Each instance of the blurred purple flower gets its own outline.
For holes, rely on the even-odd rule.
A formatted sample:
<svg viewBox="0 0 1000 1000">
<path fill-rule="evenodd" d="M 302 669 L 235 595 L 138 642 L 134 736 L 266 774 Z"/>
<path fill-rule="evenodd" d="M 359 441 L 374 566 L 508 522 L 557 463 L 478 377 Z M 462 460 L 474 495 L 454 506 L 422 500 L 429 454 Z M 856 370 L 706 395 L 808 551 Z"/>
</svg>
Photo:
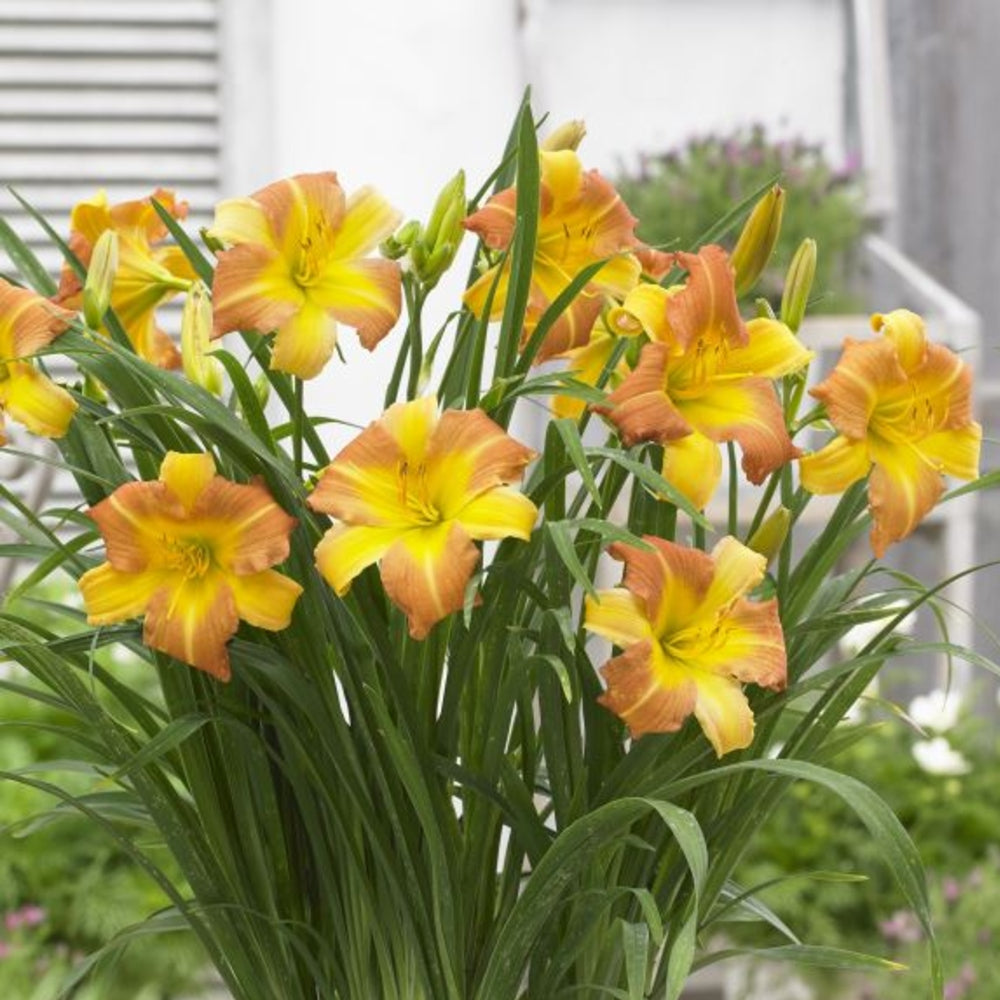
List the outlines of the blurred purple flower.
<svg viewBox="0 0 1000 1000">
<path fill-rule="evenodd" d="M 879 924 L 880 931 L 887 940 L 906 944 L 918 942 L 922 936 L 920 924 L 915 914 L 908 910 L 899 910 L 892 915 L 889 920 L 883 921 Z"/>
<path fill-rule="evenodd" d="M 944 877 L 942 884 L 942 891 L 945 901 L 950 904 L 954 904 L 961 896 L 962 892 L 962 888 L 958 881 L 952 877 Z"/>
</svg>

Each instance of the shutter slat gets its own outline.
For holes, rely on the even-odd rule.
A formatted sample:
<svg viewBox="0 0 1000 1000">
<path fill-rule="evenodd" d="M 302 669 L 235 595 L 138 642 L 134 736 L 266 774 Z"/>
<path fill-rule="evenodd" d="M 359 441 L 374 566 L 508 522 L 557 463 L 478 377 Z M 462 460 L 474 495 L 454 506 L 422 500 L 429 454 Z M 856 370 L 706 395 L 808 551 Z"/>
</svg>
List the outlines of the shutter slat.
<svg viewBox="0 0 1000 1000">
<path fill-rule="evenodd" d="M 29 152 L 6 152 L 3 157 L 3 171 L 8 182 L 16 185 L 35 178 L 46 180 L 61 180 L 92 179 L 99 182 L 161 176 L 174 181 L 185 178 L 207 181 L 217 180 L 219 169 L 218 156 L 213 154 L 160 152 L 144 153 L 127 150 L 117 151 L 112 156 L 104 152 L 67 149 L 62 152 L 49 151 Z"/>
<path fill-rule="evenodd" d="M 29 86 L 0 88 L 0 118 L 30 116 L 41 121 L 53 118 L 90 118 L 101 120 L 135 117 L 182 120 L 199 119 L 214 119 L 219 113 L 218 95 L 213 88 L 189 89 L 183 91 L 149 88 L 137 91 L 112 87 L 64 88 L 48 85 L 43 89 Z"/>
<path fill-rule="evenodd" d="M 86 58 L 35 56 L 20 56 L 0 56 L 0 86 L 29 84 L 41 87 L 75 85 L 84 87 L 113 85 L 117 86 L 143 88 L 183 89 L 217 83 L 217 61 L 209 58 L 195 58 L 171 57 L 153 60 L 131 56 Z"/>
<path fill-rule="evenodd" d="M 126 24 L 139 26 L 169 24 L 214 25 L 218 18 L 215 0 L 0 0 L 0 22 L 46 24 L 52 22 L 61 22 L 75 24 Z"/>
<path fill-rule="evenodd" d="M 218 126 L 212 121 L 195 122 L 173 121 L 120 121 L 110 128 L 106 122 L 94 119 L 88 120 L 38 121 L 30 119 L 0 119 L 0 149 L 8 150 L 27 149 L 47 150 L 64 149 L 129 149 L 216 150 L 218 143 Z"/>
<path fill-rule="evenodd" d="M 112 203 L 148 196 L 158 186 L 171 188 L 171 184 L 161 174 L 137 182 L 109 183 L 106 178 L 98 178 L 97 182 L 76 179 L 63 183 L 46 182 L 35 179 L 14 186 L 28 203 L 53 223 L 68 219 L 70 208 L 78 201 L 92 197 L 99 188 L 104 189 Z M 195 208 L 208 211 L 217 197 L 217 183 L 196 182 L 186 179 L 174 179 L 173 190 Z M 17 200 L 6 187 L 0 187 L 0 214 L 7 218 L 22 211 Z M 16 230 L 30 236 L 32 230 Z"/>
<path fill-rule="evenodd" d="M 20 23 L 6 24 L 0 23 L 0 57 L 35 55 L 58 55 L 76 58 L 125 55 L 158 58 L 168 55 L 187 56 L 203 55 L 214 57 L 218 46 L 212 27 L 189 27 L 157 26 L 154 30 L 139 26 L 53 25 L 42 30 L 36 25 Z"/>
</svg>

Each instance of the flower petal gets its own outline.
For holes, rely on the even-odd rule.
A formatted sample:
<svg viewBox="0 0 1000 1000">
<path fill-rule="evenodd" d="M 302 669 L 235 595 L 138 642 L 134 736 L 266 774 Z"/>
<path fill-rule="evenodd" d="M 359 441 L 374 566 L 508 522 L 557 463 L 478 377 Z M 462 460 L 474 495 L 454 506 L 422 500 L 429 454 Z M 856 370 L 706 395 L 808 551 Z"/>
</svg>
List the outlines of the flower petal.
<svg viewBox="0 0 1000 1000">
<path fill-rule="evenodd" d="M 709 616 L 728 608 L 751 591 L 763 580 L 767 565 L 766 557 L 752 550 L 731 536 L 725 536 L 714 546 L 711 557 L 714 568 L 712 579 L 699 611 L 701 615 Z"/>
<path fill-rule="evenodd" d="M 0 362 L 29 357 L 47 346 L 67 329 L 73 317 L 73 313 L 26 289 L 17 287 L 0 278 Z"/>
<path fill-rule="evenodd" d="M 329 514 L 352 525 L 387 526 L 406 526 L 412 522 L 405 500 L 400 478 L 400 469 L 405 457 L 398 443 L 380 422 L 373 422 L 339 452 L 322 474 L 308 502 L 313 509 Z"/>
<path fill-rule="evenodd" d="M 251 197 L 260 204 L 282 255 L 289 261 L 296 259 L 304 243 L 322 241 L 330 248 L 342 223 L 346 208 L 344 193 L 334 172 L 326 172 L 296 175 L 275 182 L 255 192 Z"/>
<path fill-rule="evenodd" d="M 235 599 L 224 577 L 219 574 L 210 574 L 204 577 L 189 579 L 177 576 L 153 595 L 147 609 L 142 640 L 148 645 L 208 673 L 222 681 L 228 681 L 231 675 L 226 644 L 238 627 L 238 618 Z"/>
<path fill-rule="evenodd" d="M 855 482 L 867 476 L 872 466 L 865 441 L 853 441 L 840 434 L 819 451 L 802 456 L 799 461 L 800 475 L 802 487 L 814 494 L 833 494 L 842 492 Z"/>
<path fill-rule="evenodd" d="M 334 257 L 343 260 L 364 256 L 376 248 L 379 242 L 392 233 L 401 220 L 401 213 L 395 209 L 373 187 L 365 186 L 354 192 L 347 200 L 345 213 L 334 244 Z"/>
<path fill-rule="evenodd" d="M 338 260 L 327 264 L 320 281 L 308 290 L 309 297 L 339 321 L 356 329 L 362 345 L 370 351 L 388 334 L 398 319 L 401 307 L 401 272 L 397 262 L 373 259 Z"/>
<path fill-rule="evenodd" d="M 743 683 L 751 682 L 775 690 L 783 690 L 787 680 L 786 648 L 779 618 L 777 601 L 755 602 L 738 599 L 726 614 L 723 625 L 724 638 L 717 647 L 699 657 L 699 666 L 712 672 L 729 676 Z"/>
<path fill-rule="evenodd" d="M 9 362 L 6 366 L 6 377 L 0 379 L 0 409 L 6 410 L 10 417 L 23 425 L 34 434 L 51 438 L 61 438 L 66 432 L 78 405 L 71 395 L 29 364 L 24 362 Z"/>
<path fill-rule="evenodd" d="M 688 435 L 671 440 L 664 445 L 662 472 L 663 477 L 691 502 L 698 510 L 703 510 L 714 495 L 722 475 L 722 457 L 717 443 L 699 432 L 694 431 Z"/>
<path fill-rule="evenodd" d="M 459 524 L 445 522 L 434 526 L 417 528 L 405 533 L 389 548 L 381 562 L 381 577 L 387 595 L 407 615 L 410 635 L 416 639 L 424 639 L 434 624 L 463 607 L 465 588 L 479 560 L 479 551 Z"/>
<path fill-rule="evenodd" d="M 584 603 L 584 628 L 620 647 L 628 647 L 636 643 L 655 638 L 644 601 L 629 590 L 621 588 L 597 591 L 597 598 L 585 594 Z"/>
<path fill-rule="evenodd" d="M 584 175 L 581 161 L 574 150 L 563 150 L 551 151 L 543 150 L 540 154 L 540 180 L 547 190 L 555 206 L 576 200 L 580 196 Z"/>
<path fill-rule="evenodd" d="M 739 682 L 726 677 L 699 670 L 696 682 L 696 697 L 694 713 L 719 758 L 731 751 L 748 747 L 753 739 L 755 722 L 753 715 Z"/>
<path fill-rule="evenodd" d="M 308 298 L 300 307 L 283 321 L 277 332 L 272 346 L 271 369 L 294 375 L 302 379 L 310 379 L 318 375 L 332 356 L 337 342 L 337 323 L 326 310 Z"/>
<path fill-rule="evenodd" d="M 227 584 L 233 595 L 238 616 L 253 626 L 272 631 L 279 631 L 288 627 L 295 604 L 303 589 L 301 585 L 281 573 L 270 569 L 247 575 L 229 575 Z"/>
<path fill-rule="evenodd" d="M 970 480 L 978 478 L 982 429 L 978 423 L 973 423 L 961 428 L 940 431 L 920 440 L 916 446 L 919 452 L 941 472 L 959 479 Z"/>
<path fill-rule="evenodd" d="M 725 355 L 722 370 L 728 374 L 765 376 L 773 379 L 798 371 L 808 365 L 815 354 L 806 348 L 790 328 L 781 322 L 764 317 L 751 319 L 746 325 L 748 338 L 745 346 L 734 348 Z"/>
<path fill-rule="evenodd" d="M 470 538 L 477 540 L 500 539 L 510 537 L 529 540 L 539 511 L 533 502 L 517 490 L 507 487 L 497 487 L 481 493 L 462 507 L 454 516 L 454 520 L 461 524 Z"/>
<path fill-rule="evenodd" d="M 169 451 L 160 466 L 159 480 L 167 486 L 181 502 L 185 509 L 189 513 L 202 493 L 216 475 L 216 466 L 213 456 L 209 453 L 200 453 L 188 454 Z"/>
<path fill-rule="evenodd" d="M 915 446 L 907 443 L 892 444 L 872 439 L 871 454 L 874 464 L 869 481 L 868 497 L 873 521 L 871 542 L 874 553 L 879 559 L 884 555 L 889 545 L 905 538 L 934 507 L 944 488 L 943 478 L 937 468 L 925 460 Z"/>
<path fill-rule="evenodd" d="M 889 340 L 862 342 L 853 341 L 849 337 L 845 342 L 843 352 L 833 372 L 821 383 L 810 390 L 810 394 L 826 405 L 828 415 L 835 428 L 843 435 L 856 440 L 864 438 L 868 432 L 869 423 L 881 396 L 894 387 L 903 391 L 907 381 L 906 374 L 899 362 L 894 345 Z"/>
<path fill-rule="evenodd" d="M 108 497 L 89 510 L 88 514 L 96 523 L 105 543 L 108 560 L 116 569 L 126 572 L 136 573 L 160 562 L 163 552 L 162 539 L 173 534 L 177 524 L 185 519 L 186 512 L 180 500 L 166 484 L 158 482 L 130 482 L 118 488 Z"/>
<path fill-rule="evenodd" d="M 633 739 L 648 733 L 665 733 L 677 731 L 694 709 L 697 696 L 695 683 L 687 672 L 679 669 L 667 660 L 658 642 L 646 640 L 630 646 L 622 654 L 607 662 L 600 670 L 608 688 L 597 700 L 625 722 Z"/>
<path fill-rule="evenodd" d="M 652 547 L 648 550 L 617 542 L 609 546 L 609 555 L 625 563 L 623 586 L 641 600 L 655 636 L 662 637 L 685 627 L 697 614 L 712 581 L 713 566 L 710 557 L 700 550 L 683 546 L 647 534 L 642 539 Z"/>
<path fill-rule="evenodd" d="M 688 271 L 688 279 L 682 291 L 670 297 L 666 305 L 667 319 L 674 336 L 681 345 L 689 347 L 703 337 L 737 346 L 746 344 L 748 337 L 746 327 L 739 312 L 735 291 L 734 273 L 727 253 L 720 246 L 708 245 L 701 248 L 697 254 L 683 253 L 676 254 L 677 263 Z"/>
<path fill-rule="evenodd" d="M 642 283 L 629 292 L 621 306 L 622 311 L 633 317 L 652 340 L 672 344 L 675 340 L 667 319 L 667 301 L 684 290 L 681 285 L 664 288 L 656 284 Z"/>
<path fill-rule="evenodd" d="M 236 246 L 219 254 L 213 282 L 214 338 L 231 330 L 244 329 L 268 333 L 280 326 L 302 306 L 304 293 L 294 285 L 276 252 L 264 246 L 246 244 Z"/>
<path fill-rule="evenodd" d="M 346 525 L 340 524 L 328 530 L 315 549 L 316 564 L 321 574 L 341 597 L 349 590 L 351 582 L 365 569 L 381 559 L 390 546 L 399 538 L 404 529 Z"/>
<path fill-rule="evenodd" d="M 405 402 L 392 404 L 379 418 L 379 422 L 395 441 L 406 462 L 415 469 L 419 465 L 425 461 L 432 436 L 437 426 L 440 416 L 436 398 L 432 395 Z"/>
<path fill-rule="evenodd" d="M 169 575 L 161 571 L 125 572 L 115 569 L 110 563 L 106 562 L 82 574 L 78 584 L 85 604 L 88 624 L 99 626 L 114 624 L 143 614 L 152 597 L 166 582 Z"/>
<path fill-rule="evenodd" d="M 610 358 L 618 342 L 618 338 L 608 333 L 600 322 L 592 331 L 590 342 L 582 347 L 566 352 L 563 356 L 569 363 L 565 372 L 586 385 L 595 386 Z M 552 410 L 556 417 L 579 418 L 586 408 L 586 403 L 583 399 L 561 394 L 552 397 Z M 612 377 L 622 379 L 629 373 L 627 365 L 623 358 L 617 365 Z"/>
<path fill-rule="evenodd" d="M 785 428 L 783 412 L 772 384 L 767 379 L 752 377 L 730 381 L 721 378 L 710 381 L 684 398 L 677 400 L 677 406 L 683 418 L 694 428 L 715 441 L 736 440 L 743 450 L 742 466 L 749 480 L 758 484 L 769 474 L 799 455 Z"/>
<path fill-rule="evenodd" d="M 488 248 L 495 250 L 506 249 L 512 238 L 516 214 L 516 188 L 510 187 L 491 197 L 482 208 L 467 217 L 463 223 L 464 227 L 478 236 Z"/>
<path fill-rule="evenodd" d="M 568 307 L 564 309 L 549 329 L 534 359 L 535 365 L 585 345 L 600 314 L 603 302 L 601 298 L 585 291 L 576 296 Z M 529 310 L 522 339 L 522 347 L 528 341 L 547 307 L 536 303 Z"/>
<path fill-rule="evenodd" d="M 927 343 L 925 323 L 920 316 L 907 309 L 896 309 L 887 314 L 874 314 L 871 318 L 872 329 L 880 332 L 894 345 L 900 365 L 908 373 L 912 373 L 925 362 Z"/>
<path fill-rule="evenodd" d="M 214 220 L 208 232 L 212 237 L 226 244 L 235 245 L 251 243 L 277 251 L 268 219 L 260 203 L 249 197 L 242 197 L 222 201 L 216 205 Z"/>
<path fill-rule="evenodd" d="M 228 572 L 244 575 L 260 572 L 288 558 L 290 545 L 289 538 L 298 521 L 281 509 L 261 480 L 239 485 L 217 475 L 201 491 L 190 511 L 189 522 L 211 541 L 217 562 Z"/>
<path fill-rule="evenodd" d="M 629 447 L 641 441 L 656 441 L 663 443 L 688 435 L 693 429 L 667 394 L 667 370 L 671 349 L 665 344 L 652 342 L 644 346 L 637 367 L 608 398 L 605 404 L 593 407 L 595 411 L 604 414 L 615 424 L 624 443 Z"/>
</svg>

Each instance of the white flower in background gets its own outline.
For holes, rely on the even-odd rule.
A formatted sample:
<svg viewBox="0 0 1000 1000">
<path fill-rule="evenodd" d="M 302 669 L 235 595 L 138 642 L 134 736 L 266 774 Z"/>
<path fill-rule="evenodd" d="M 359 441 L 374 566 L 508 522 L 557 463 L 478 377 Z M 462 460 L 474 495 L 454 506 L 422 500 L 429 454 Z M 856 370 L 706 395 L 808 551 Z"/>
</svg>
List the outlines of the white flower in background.
<svg viewBox="0 0 1000 1000">
<path fill-rule="evenodd" d="M 919 766 L 928 774 L 944 776 L 955 776 L 967 774 L 971 769 L 971 764 L 960 752 L 954 749 L 945 737 L 939 736 L 929 740 L 916 741 L 913 745 L 912 752 Z"/>
<path fill-rule="evenodd" d="M 855 657 L 880 633 L 889 619 L 894 618 L 910 604 L 907 600 L 900 598 L 879 606 L 884 595 L 876 594 L 859 604 L 856 610 L 861 611 L 877 610 L 881 613 L 879 617 L 871 621 L 861 623 L 848 630 L 839 642 L 842 651 L 846 657 Z M 915 626 L 916 612 L 911 612 L 898 622 L 892 631 L 894 635 L 911 635 Z"/>
<path fill-rule="evenodd" d="M 946 732 L 955 726 L 960 712 L 961 706 L 959 697 L 950 697 L 947 691 L 936 689 L 926 694 L 915 697 L 910 703 L 907 713 L 910 719 L 923 729 L 938 733 Z"/>
</svg>

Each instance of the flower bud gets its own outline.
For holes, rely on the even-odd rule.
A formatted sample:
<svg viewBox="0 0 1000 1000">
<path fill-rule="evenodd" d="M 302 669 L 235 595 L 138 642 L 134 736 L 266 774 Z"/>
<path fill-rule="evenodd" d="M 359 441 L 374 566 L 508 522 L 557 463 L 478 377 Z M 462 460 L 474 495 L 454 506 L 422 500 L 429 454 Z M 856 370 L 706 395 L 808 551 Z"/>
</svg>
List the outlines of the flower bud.
<svg viewBox="0 0 1000 1000">
<path fill-rule="evenodd" d="M 381 255 L 391 260 L 401 259 L 421 236 L 421 226 L 417 220 L 410 220 L 395 233 L 387 237 L 379 246 Z"/>
<path fill-rule="evenodd" d="M 747 542 L 747 547 L 765 557 L 769 563 L 773 560 L 780 550 L 786 539 L 791 526 L 791 512 L 783 506 L 779 506 L 764 520 Z"/>
<path fill-rule="evenodd" d="M 553 152 L 567 150 L 576 151 L 586 134 L 586 126 L 583 120 L 570 120 L 557 127 L 540 145 L 541 151 Z"/>
<path fill-rule="evenodd" d="M 271 384 L 265 372 L 261 373 L 255 380 L 253 384 L 253 388 L 261 409 L 265 409 L 269 400 L 271 392 Z"/>
<path fill-rule="evenodd" d="M 815 274 L 817 259 L 817 246 L 815 240 L 806 237 L 799 246 L 793 258 L 786 276 L 780 311 L 781 319 L 793 332 L 797 332 L 804 317 Z"/>
<path fill-rule="evenodd" d="M 91 329 L 99 329 L 110 304 L 113 285 L 118 267 L 118 233 L 112 229 L 106 229 L 98 238 L 93 249 L 82 294 L 82 304 L 85 321 Z"/>
<path fill-rule="evenodd" d="M 193 282 L 190 288 L 183 309 L 181 323 L 181 352 L 184 372 L 189 380 L 216 395 L 220 395 L 223 387 L 223 371 L 221 363 L 210 355 L 212 349 L 211 338 L 213 323 L 212 306 L 207 287 L 202 282 Z"/>
<path fill-rule="evenodd" d="M 427 288 L 433 287 L 453 261 L 464 234 L 462 223 L 467 213 L 464 171 L 460 170 L 442 189 L 436 201 L 424 233 L 411 246 L 411 262 L 415 273 Z"/>
<path fill-rule="evenodd" d="M 755 284 L 769 261 L 779 236 L 783 215 L 785 196 L 784 190 L 778 185 L 774 185 L 756 204 L 745 224 L 730 259 L 735 275 L 736 294 L 740 296 L 746 294 Z"/>
</svg>

